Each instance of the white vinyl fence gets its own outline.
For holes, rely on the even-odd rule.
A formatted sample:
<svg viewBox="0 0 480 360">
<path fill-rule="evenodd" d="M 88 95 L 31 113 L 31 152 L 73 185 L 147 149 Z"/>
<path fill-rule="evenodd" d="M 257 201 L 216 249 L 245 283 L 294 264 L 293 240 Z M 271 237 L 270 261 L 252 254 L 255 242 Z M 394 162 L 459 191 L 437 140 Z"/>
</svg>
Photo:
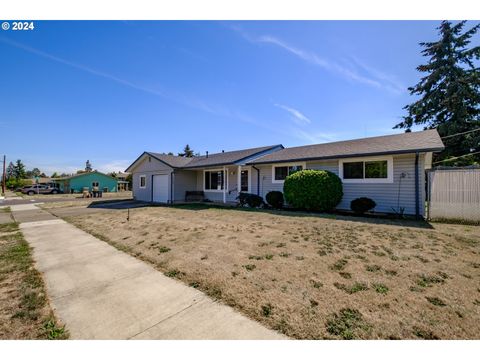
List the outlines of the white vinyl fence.
<svg viewBox="0 0 480 360">
<path fill-rule="evenodd" d="M 433 219 L 448 219 L 455 220 L 480 221 L 480 169 L 451 168 L 453 169 L 444 169 L 432 170 L 428 172 L 428 218 Z"/>
</svg>

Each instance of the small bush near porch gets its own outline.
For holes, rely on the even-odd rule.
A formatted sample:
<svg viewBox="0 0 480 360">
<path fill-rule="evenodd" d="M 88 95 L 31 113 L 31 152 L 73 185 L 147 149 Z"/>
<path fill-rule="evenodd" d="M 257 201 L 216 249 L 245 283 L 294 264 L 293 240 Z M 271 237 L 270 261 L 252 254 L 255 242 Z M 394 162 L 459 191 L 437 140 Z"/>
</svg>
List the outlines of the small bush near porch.
<svg viewBox="0 0 480 360">
<path fill-rule="evenodd" d="M 480 332 L 480 227 L 442 224 L 429 225 L 415 222 L 323 216 L 284 212 L 215 208 L 193 204 L 182 207 L 155 207 L 130 210 L 130 222 L 126 221 L 126 213 L 110 210 L 69 218 L 71 222 L 119 248 L 151 264 L 164 273 L 217 299 L 271 328 L 297 339 L 478 339 Z"/>
</svg>

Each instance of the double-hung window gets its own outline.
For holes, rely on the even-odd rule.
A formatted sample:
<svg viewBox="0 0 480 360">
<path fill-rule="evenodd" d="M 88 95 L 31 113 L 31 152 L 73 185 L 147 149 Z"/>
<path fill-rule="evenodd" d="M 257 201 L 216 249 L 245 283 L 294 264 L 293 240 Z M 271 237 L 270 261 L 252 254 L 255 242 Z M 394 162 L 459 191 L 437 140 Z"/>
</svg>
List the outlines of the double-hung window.
<svg viewBox="0 0 480 360">
<path fill-rule="evenodd" d="M 272 168 L 272 183 L 283 183 L 287 176 L 288 176 L 298 171 L 304 170 L 305 166 L 304 164 L 286 164 L 284 165 L 274 165 Z"/>
<path fill-rule="evenodd" d="M 339 165 L 339 170 L 340 178 L 346 183 L 389 183 L 393 182 L 393 159 L 390 155 L 389 157 L 354 159 L 350 159 L 340 160 Z"/>
<path fill-rule="evenodd" d="M 223 170 L 213 170 L 211 171 L 205 171 L 204 174 L 204 190 L 207 191 L 219 191 L 224 189 L 224 174 Z"/>
</svg>

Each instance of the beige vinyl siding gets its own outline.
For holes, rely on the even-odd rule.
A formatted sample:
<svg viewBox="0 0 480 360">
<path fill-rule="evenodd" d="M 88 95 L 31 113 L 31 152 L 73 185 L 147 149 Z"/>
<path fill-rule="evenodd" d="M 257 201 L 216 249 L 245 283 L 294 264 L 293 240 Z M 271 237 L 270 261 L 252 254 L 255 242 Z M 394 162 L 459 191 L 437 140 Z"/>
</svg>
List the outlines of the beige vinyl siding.
<svg viewBox="0 0 480 360">
<path fill-rule="evenodd" d="M 393 155 L 393 162 L 394 176 L 393 183 L 343 183 L 344 196 L 337 209 L 350 209 L 350 203 L 353 199 L 365 196 L 374 200 L 377 204 L 376 211 L 381 212 L 393 212 L 392 208 L 405 207 L 405 214 L 415 214 L 415 154 Z M 266 194 L 270 191 L 283 191 L 283 184 L 272 183 L 272 165 L 260 165 L 256 166 L 261 170 L 260 177 L 260 195 L 265 198 Z M 338 160 L 328 160 L 324 161 L 311 161 L 306 164 L 306 169 L 325 170 L 330 171 L 338 175 L 339 170 L 338 165 Z M 424 162 L 425 154 L 420 154 L 419 163 L 419 168 L 420 214 L 424 215 L 425 183 L 425 179 Z M 402 173 L 406 173 L 406 177 L 402 179 L 400 185 L 400 177 Z M 399 184 L 400 186 L 399 206 L 397 206 L 397 201 L 399 193 Z M 252 192 L 256 193 L 256 185 L 252 188 Z M 256 184 L 256 171 L 251 172 L 254 175 Z"/>
<path fill-rule="evenodd" d="M 161 162 L 152 157 L 149 162 L 148 157 L 149 156 L 145 155 L 143 160 L 140 161 L 137 166 L 132 169 L 132 185 L 133 197 L 135 200 L 151 202 L 152 200 L 152 175 L 168 175 L 172 172 L 172 168 Z M 140 176 L 145 174 L 146 178 L 146 184 L 145 188 L 140 188 Z M 168 177 L 169 189 L 171 185 L 171 180 L 170 176 Z M 170 200 L 170 193 L 169 198 Z"/>
</svg>

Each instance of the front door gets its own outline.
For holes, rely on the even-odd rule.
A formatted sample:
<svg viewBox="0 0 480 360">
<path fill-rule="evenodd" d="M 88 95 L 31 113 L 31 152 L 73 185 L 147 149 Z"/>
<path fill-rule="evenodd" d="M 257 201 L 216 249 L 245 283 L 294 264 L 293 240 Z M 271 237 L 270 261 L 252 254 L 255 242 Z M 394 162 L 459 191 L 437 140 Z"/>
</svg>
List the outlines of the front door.
<svg viewBox="0 0 480 360">
<path fill-rule="evenodd" d="M 249 175 L 248 170 L 243 170 L 241 171 L 240 184 L 240 191 L 243 192 L 249 192 Z"/>
</svg>

